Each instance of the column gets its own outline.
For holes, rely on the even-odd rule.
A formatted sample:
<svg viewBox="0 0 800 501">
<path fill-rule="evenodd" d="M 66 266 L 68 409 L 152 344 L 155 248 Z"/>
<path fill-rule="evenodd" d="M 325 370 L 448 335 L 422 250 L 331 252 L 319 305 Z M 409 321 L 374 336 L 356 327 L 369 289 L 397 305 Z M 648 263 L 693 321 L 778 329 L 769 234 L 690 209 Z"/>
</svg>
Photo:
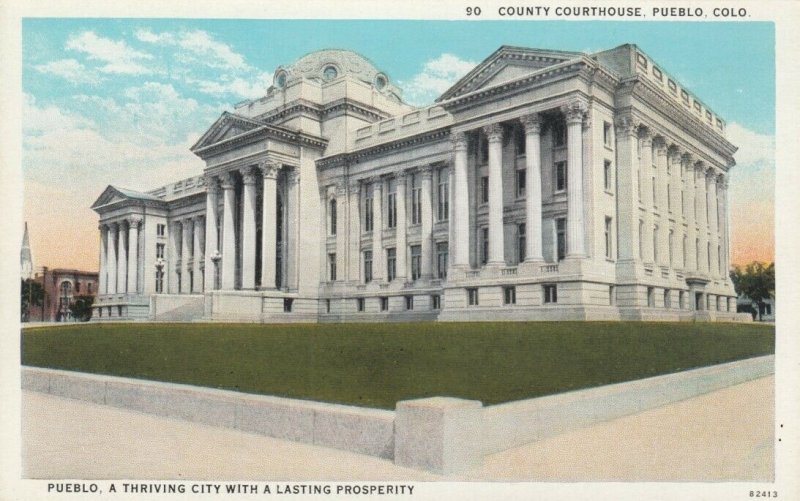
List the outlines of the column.
<svg viewBox="0 0 800 501">
<path fill-rule="evenodd" d="M 629 261 L 638 259 L 639 225 L 639 218 L 637 182 L 637 172 L 639 168 L 638 145 L 638 127 L 631 115 L 622 115 L 615 120 L 617 163 L 617 213 L 618 235 L 618 255 L 620 261 Z"/>
<path fill-rule="evenodd" d="M 696 242 L 697 237 L 696 222 L 696 203 L 695 174 L 692 156 L 686 152 L 682 157 L 682 166 L 685 177 L 685 189 L 686 205 L 685 212 L 687 224 L 687 245 L 686 252 L 687 260 L 684 264 L 684 269 L 696 271 L 698 270 Z M 695 298 L 690 298 L 693 302 Z"/>
<path fill-rule="evenodd" d="M 526 262 L 543 262 L 542 243 L 542 202 L 540 142 L 541 120 L 539 114 L 534 113 L 520 118 L 525 130 L 526 172 L 526 200 L 525 204 L 526 218 Z"/>
<path fill-rule="evenodd" d="M 644 206 L 644 234 L 641 239 L 643 246 L 643 261 L 646 263 L 654 263 L 655 257 L 655 251 L 653 243 L 654 220 L 653 215 L 653 209 L 655 202 L 653 195 L 652 175 L 654 170 L 652 160 L 652 140 L 647 131 L 645 130 L 640 137 L 641 145 L 640 171 L 642 188 L 642 202 Z"/>
<path fill-rule="evenodd" d="M 235 241 L 236 237 L 235 232 L 235 202 L 234 179 L 233 173 L 228 172 L 223 175 L 221 185 L 223 192 L 223 221 L 222 238 L 223 242 L 222 249 L 222 256 L 221 289 L 226 290 L 233 290 L 235 286 L 236 246 Z"/>
<path fill-rule="evenodd" d="M 567 127 L 567 167 L 568 171 L 567 188 L 567 257 L 580 257 L 585 256 L 584 236 L 583 185 L 583 160 L 582 127 L 583 118 L 587 109 L 586 103 L 581 100 L 576 100 L 561 108 L 566 117 Z"/>
<path fill-rule="evenodd" d="M 729 279 L 730 267 L 730 219 L 729 190 L 729 180 L 728 176 L 723 176 L 722 179 L 723 201 L 723 225 L 724 230 L 722 235 L 723 241 L 723 248 L 724 268 L 725 276 L 723 277 L 726 281 Z"/>
<path fill-rule="evenodd" d="M 181 283 L 180 292 L 184 294 L 191 294 L 191 285 L 190 272 L 192 269 L 191 260 L 192 262 L 192 237 L 191 233 L 193 224 L 191 218 L 186 218 L 181 221 L 181 272 L 180 279 Z"/>
<path fill-rule="evenodd" d="M 707 188 L 710 242 L 711 246 L 711 264 L 710 275 L 717 277 L 721 275 L 719 272 L 719 254 L 717 249 L 719 244 L 717 201 L 718 194 L 717 189 L 716 176 L 712 168 L 707 171 Z"/>
<path fill-rule="evenodd" d="M 295 167 L 286 169 L 286 186 L 285 190 L 286 196 L 284 225 L 286 238 L 283 248 L 284 287 L 295 289 L 299 286 L 297 251 L 299 236 L 297 232 L 301 222 L 299 218 L 299 205 L 300 198 L 299 194 L 300 182 L 299 168 Z"/>
<path fill-rule="evenodd" d="M 127 259 L 128 255 L 127 246 L 127 235 L 122 222 L 120 222 L 117 237 L 118 237 L 117 268 L 117 287 L 116 289 L 117 293 L 125 293 L 127 289 Z"/>
<path fill-rule="evenodd" d="M 261 289 L 276 289 L 277 233 L 277 178 L 279 166 L 273 163 L 261 163 L 259 167 L 263 176 L 262 219 L 262 248 Z M 327 221 L 323 221 L 323 241 L 327 233 Z"/>
<path fill-rule="evenodd" d="M 432 272 L 433 252 L 432 233 L 433 220 L 432 211 L 432 169 L 429 164 L 420 168 L 421 182 L 421 268 L 421 278 L 425 280 L 431 279 L 433 275 Z"/>
<path fill-rule="evenodd" d="M 450 223 L 453 227 L 453 237 L 450 242 L 449 258 L 454 267 L 469 268 L 469 226 L 468 182 L 467 171 L 468 167 L 467 152 L 467 139 L 465 133 L 458 132 L 451 135 L 454 152 L 452 192 L 450 208 L 451 212 Z"/>
<path fill-rule="evenodd" d="M 397 278 L 402 283 L 406 282 L 408 276 L 407 271 L 407 228 L 406 195 L 407 191 L 406 182 L 407 176 L 405 171 L 400 171 L 396 176 L 397 214 L 396 241 L 396 266 Z"/>
<path fill-rule="evenodd" d="M 256 178 L 249 166 L 240 170 L 243 182 L 243 202 L 242 219 L 241 223 L 242 227 L 242 290 L 253 290 L 255 287 L 255 270 L 256 236 L 255 207 L 256 200 L 255 185 Z"/>
<path fill-rule="evenodd" d="M 128 218 L 129 226 L 129 244 L 128 259 L 127 282 L 127 292 L 135 295 L 138 291 L 138 230 L 139 226 L 142 221 L 142 217 L 137 215 L 133 215 Z"/>
<path fill-rule="evenodd" d="M 347 236 L 349 244 L 347 276 L 348 280 L 355 283 L 361 283 L 360 272 L 361 253 L 360 250 L 361 232 L 360 217 L 361 183 L 357 180 L 352 180 L 348 190 L 349 194 L 348 206 L 349 218 L 348 232 Z"/>
<path fill-rule="evenodd" d="M 174 221 L 169 224 L 168 236 L 169 240 L 168 243 L 169 245 L 167 257 L 167 272 L 168 276 L 167 281 L 168 288 L 167 289 L 170 294 L 177 294 L 179 289 L 179 276 L 178 271 L 181 265 L 181 257 L 178 250 L 179 248 L 180 233 L 181 229 L 179 222 Z"/>
<path fill-rule="evenodd" d="M 658 211 L 660 216 L 658 225 L 660 230 L 656 236 L 658 248 L 658 264 L 666 267 L 669 263 L 669 228 L 668 205 L 666 188 L 667 182 L 667 147 L 666 142 L 663 137 L 658 137 L 656 143 L 656 191 Z"/>
<path fill-rule="evenodd" d="M 695 164 L 694 180 L 695 178 L 695 199 L 697 210 L 696 219 L 699 244 L 696 255 L 700 258 L 696 265 L 698 271 L 708 272 L 707 243 L 708 238 L 707 227 L 706 209 L 705 176 L 705 169 L 701 161 Z"/>
<path fill-rule="evenodd" d="M 193 276 L 192 293 L 198 294 L 203 292 L 204 286 L 204 257 L 203 253 L 204 225 L 204 221 L 202 216 L 196 216 L 193 220 Z"/>
<path fill-rule="evenodd" d="M 217 230 L 217 214 L 219 187 L 216 177 L 212 177 L 207 180 L 205 231 L 205 253 L 204 290 L 213 290 L 216 286 L 215 280 L 216 268 L 216 264 L 212 258 L 219 252 L 219 246 Z"/>
<path fill-rule="evenodd" d="M 337 183 L 336 188 L 336 203 L 337 207 L 336 214 L 336 275 L 337 281 L 347 279 L 346 271 L 346 258 L 348 249 L 347 212 L 347 198 L 348 188 L 344 179 L 340 179 Z"/>
<path fill-rule="evenodd" d="M 383 228 L 382 203 L 382 179 L 379 177 L 373 177 L 372 182 L 373 225 L 372 240 L 373 264 L 372 269 L 373 281 L 377 282 L 381 282 L 383 278 L 383 273 L 386 269 L 385 260 L 385 256 L 382 239 Z"/>
<path fill-rule="evenodd" d="M 108 273 L 106 294 L 115 294 L 117 291 L 116 284 L 117 264 L 116 251 L 117 241 L 118 223 L 111 223 L 108 225 L 107 246 L 107 273 Z"/>
<path fill-rule="evenodd" d="M 107 290 L 107 256 L 108 234 L 108 227 L 104 224 L 100 224 L 98 228 L 100 232 L 100 269 L 98 279 L 98 295 L 108 293 Z"/>
<path fill-rule="evenodd" d="M 501 266 L 505 264 L 504 249 L 503 208 L 502 167 L 502 152 L 503 130 L 501 124 L 493 124 L 482 128 L 488 139 L 489 209 L 488 215 L 489 229 L 489 252 L 487 265 Z"/>
</svg>

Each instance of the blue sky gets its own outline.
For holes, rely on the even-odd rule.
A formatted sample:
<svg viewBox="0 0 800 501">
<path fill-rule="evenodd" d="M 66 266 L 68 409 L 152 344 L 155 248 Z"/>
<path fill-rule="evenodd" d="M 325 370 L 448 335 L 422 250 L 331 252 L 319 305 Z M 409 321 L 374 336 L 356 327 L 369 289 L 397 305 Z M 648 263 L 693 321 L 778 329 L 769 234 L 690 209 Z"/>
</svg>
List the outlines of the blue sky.
<svg viewBox="0 0 800 501">
<path fill-rule="evenodd" d="M 42 258 L 36 265 L 96 267 L 96 216 L 87 208 L 108 183 L 142 190 L 201 172 L 203 164 L 187 150 L 221 112 L 241 100 L 260 96 L 271 82 L 275 68 L 321 48 L 347 48 L 367 56 L 405 91 L 406 100 L 417 105 L 426 104 L 502 44 L 565 50 L 594 51 L 634 42 L 729 123 L 729 139 L 744 148 L 739 153 L 737 173 L 743 187 L 759 184 L 763 189 L 734 191 L 734 197 L 744 209 L 766 198 L 772 208 L 774 175 L 775 45 L 773 23 L 709 23 L 502 21 L 275 21 L 159 19 L 44 19 L 23 19 L 23 172 L 26 193 L 25 218 L 31 221 L 31 237 Z M 38 227 L 59 226 L 79 241 L 78 251 L 68 255 L 54 252 L 55 244 Z M 763 225 L 763 217 L 750 223 Z M 748 237 L 754 241 L 766 235 Z"/>
</svg>

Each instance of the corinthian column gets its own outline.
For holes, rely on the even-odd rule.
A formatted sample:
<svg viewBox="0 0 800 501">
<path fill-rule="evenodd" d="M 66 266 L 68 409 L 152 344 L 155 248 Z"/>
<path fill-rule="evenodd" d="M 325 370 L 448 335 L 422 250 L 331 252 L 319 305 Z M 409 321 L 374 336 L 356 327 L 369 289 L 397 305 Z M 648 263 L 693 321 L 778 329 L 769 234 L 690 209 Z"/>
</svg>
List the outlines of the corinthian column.
<svg viewBox="0 0 800 501">
<path fill-rule="evenodd" d="M 355 179 L 349 186 L 349 197 L 348 201 L 349 221 L 348 232 L 347 237 L 349 242 L 347 279 L 352 282 L 361 282 L 360 277 L 360 243 L 361 239 L 360 220 L 360 204 L 361 183 Z"/>
<path fill-rule="evenodd" d="M 660 218 L 659 231 L 656 240 L 658 247 L 658 264 L 664 266 L 669 265 L 669 226 L 667 192 L 667 147 L 666 142 L 662 136 L 656 143 L 656 170 L 657 174 L 656 178 L 657 184 L 656 189 L 657 203 L 659 210 Z"/>
<path fill-rule="evenodd" d="M 468 201 L 467 152 L 467 139 L 464 132 L 456 132 L 451 137 L 454 153 L 451 214 L 450 223 L 453 227 L 453 237 L 450 244 L 450 260 L 453 266 L 467 268 L 469 267 L 469 219 L 468 215 L 469 207 Z"/>
<path fill-rule="evenodd" d="M 213 177 L 207 180 L 206 207 L 205 253 L 204 290 L 213 290 L 216 286 L 215 280 L 216 264 L 212 259 L 219 250 L 219 246 L 217 230 L 217 214 L 219 187 L 216 178 Z"/>
<path fill-rule="evenodd" d="M 117 272 L 117 286 L 116 291 L 119 293 L 125 293 L 127 289 L 127 236 L 122 221 L 119 225 L 119 230 L 117 235 L 118 239 Z"/>
<path fill-rule="evenodd" d="M 204 259 L 202 247 L 204 228 L 203 216 L 196 216 L 193 220 L 193 276 L 192 293 L 202 293 L 204 287 L 203 280 L 204 282 L 203 272 L 204 268 L 203 259 Z"/>
<path fill-rule="evenodd" d="M 585 257 L 584 232 L 583 189 L 583 162 L 582 123 L 588 107 L 583 100 L 576 100 L 561 108 L 566 117 L 567 129 L 567 166 L 568 170 L 567 203 L 567 257 Z"/>
<path fill-rule="evenodd" d="M 521 118 L 525 131 L 525 137 L 526 185 L 525 189 L 526 199 L 525 207 L 526 215 L 526 262 L 543 262 L 542 241 L 542 202 L 540 142 L 541 120 L 538 112 Z"/>
<path fill-rule="evenodd" d="M 139 226 L 142 221 L 142 217 L 138 215 L 133 215 L 128 218 L 129 226 L 129 250 L 128 254 L 127 287 L 127 292 L 134 294 L 138 292 L 138 230 Z"/>
<path fill-rule="evenodd" d="M 235 286 L 236 248 L 235 221 L 235 201 L 234 180 L 233 173 L 229 172 L 224 174 L 222 179 L 223 201 L 223 232 L 221 287 L 224 290 L 233 290 Z"/>
<path fill-rule="evenodd" d="M 117 281 L 117 254 L 116 250 L 117 242 L 118 223 L 111 223 L 108 225 L 107 246 L 107 271 L 108 273 L 106 294 L 114 294 L 118 291 L 116 287 Z"/>
<path fill-rule="evenodd" d="M 426 165 L 420 169 L 421 179 L 421 273 L 421 278 L 427 280 L 432 278 L 432 226 L 433 222 L 432 209 L 432 170 L 430 165 Z"/>
<path fill-rule="evenodd" d="M 259 167 L 263 176 L 262 219 L 262 248 L 261 285 L 262 289 L 276 289 L 277 233 L 277 178 L 279 165 L 271 163 L 261 163 Z"/>
<path fill-rule="evenodd" d="M 383 230 L 382 201 L 382 181 L 380 177 L 373 177 L 372 182 L 373 225 L 372 239 L 373 259 L 372 274 L 373 272 L 373 281 L 377 282 L 381 282 L 386 268 L 384 260 L 384 253 L 382 239 Z"/>
<path fill-rule="evenodd" d="M 615 123 L 617 158 L 617 184 L 618 240 L 618 255 L 620 261 L 632 261 L 638 259 L 639 225 L 639 218 L 637 180 L 637 174 L 639 167 L 639 161 L 637 144 L 638 140 L 638 127 L 631 115 L 623 115 L 618 117 Z"/>
<path fill-rule="evenodd" d="M 697 239 L 696 219 L 695 184 L 695 173 L 691 154 L 685 153 L 682 157 L 682 166 L 685 176 L 685 189 L 686 203 L 685 212 L 687 223 L 687 236 L 686 261 L 683 266 L 687 270 L 698 271 L 696 239 Z"/>
<path fill-rule="evenodd" d="M 697 270 L 708 272 L 708 221 L 706 216 L 707 212 L 705 169 L 702 162 L 696 162 L 694 176 L 695 184 L 695 200 L 697 209 L 696 220 L 698 228 L 698 234 L 699 246 L 697 249 Z"/>
<path fill-rule="evenodd" d="M 252 172 L 250 167 L 240 169 L 243 181 L 242 237 L 242 290 L 251 290 L 255 288 L 255 269 L 256 235 L 255 208 L 256 199 L 255 188 L 256 177 Z"/>
<path fill-rule="evenodd" d="M 98 278 L 98 294 L 107 294 L 107 259 L 108 237 L 108 227 L 104 224 L 99 224 L 100 238 L 100 270 Z"/>
<path fill-rule="evenodd" d="M 643 130 L 641 137 L 641 156 L 640 167 L 642 199 L 644 207 L 644 235 L 640 236 L 643 244 L 643 261 L 646 263 L 654 263 L 655 259 L 655 252 L 653 235 L 654 227 L 653 207 L 655 202 L 653 198 L 653 184 L 652 139 L 649 135 L 649 131 Z"/>
<path fill-rule="evenodd" d="M 489 206 L 488 218 L 489 226 L 489 252 L 487 264 L 499 266 L 505 264 L 504 253 L 503 208 L 502 169 L 502 152 L 503 130 L 501 124 L 493 124 L 482 128 L 488 139 Z"/>
<path fill-rule="evenodd" d="M 719 232 L 718 211 L 717 207 L 718 199 L 718 193 L 716 180 L 716 176 L 712 168 L 707 171 L 707 182 L 709 225 L 709 237 L 711 245 L 711 253 L 710 260 L 711 264 L 710 275 L 717 277 L 721 276 L 719 262 L 720 253 L 718 252 L 719 240 Z"/>
<path fill-rule="evenodd" d="M 192 237 L 191 233 L 192 227 L 192 221 L 189 217 L 181 221 L 181 283 L 180 292 L 184 294 L 191 294 L 191 283 L 192 281 L 190 273 L 192 269 L 191 265 L 189 264 L 192 258 L 191 252 L 192 250 Z"/>
<path fill-rule="evenodd" d="M 396 277 L 402 283 L 407 280 L 407 224 L 406 201 L 406 181 L 407 177 L 405 171 L 400 171 L 396 176 L 397 215 L 396 240 Z"/>
</svg>

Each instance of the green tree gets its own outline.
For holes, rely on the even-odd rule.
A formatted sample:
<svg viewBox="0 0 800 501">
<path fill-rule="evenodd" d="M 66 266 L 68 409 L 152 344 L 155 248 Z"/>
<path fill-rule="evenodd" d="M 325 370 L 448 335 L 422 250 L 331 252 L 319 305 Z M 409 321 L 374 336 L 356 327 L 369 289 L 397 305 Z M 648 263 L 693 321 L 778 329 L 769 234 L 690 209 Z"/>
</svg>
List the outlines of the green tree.
<svg viewBox="0 0 800 501">
<path fill-rule="evenodd" d="M 87 321 L 91 319 L 92 315 L 92 308 L 94 297 L 86 295 L 78 295 L 69 306 L 69 308 L 73 318 L 80 321 Z"/>
<path fill-rule="evenodd" d="M 31 279 L 21 280 L 21 321 L 29 321 L 31 317 L 31 307 L 42 307 L 44 300 L 44 290 L 42 284 Z"/>
<path fill-rule="evenodd" d="M 765 263 L 754 261 L 742 267 L 738 265 L 733 268 L 730 275 L 737 293 L 746 296 L 757 305 L 757 309 L 759 320 L 765 304 L 766 300 L 774 296 L 775 288 L 775 279 L 774 262 L 767 265 Z"/>
</svg>

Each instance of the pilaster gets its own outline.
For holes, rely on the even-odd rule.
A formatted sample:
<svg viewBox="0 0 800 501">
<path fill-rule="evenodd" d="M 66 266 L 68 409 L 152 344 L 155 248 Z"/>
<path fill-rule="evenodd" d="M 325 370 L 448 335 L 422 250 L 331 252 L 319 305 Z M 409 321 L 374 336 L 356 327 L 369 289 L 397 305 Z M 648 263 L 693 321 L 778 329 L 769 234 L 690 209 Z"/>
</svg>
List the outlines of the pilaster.
<svg viewBox="0 0 800 501">
<path fill-rule="evenodd" d="M 406 209 L 407 177 L 406 171 L 402 170 L 396 175 L 397 215 L 396 240 L 396 277 L 402 284 L 406 281 L 408 276 L 407 267 L 407 213 Z"/>
<path fill-rule="evenodd" d="M 138 233 L 139 226 L 143 219 L 140 215 L 133 215 L 128 218 L 129 234 L 129 243 L 127 279 L 127 292 L 134 294 L 138 292 L 138 270 L 139 266 L 138 243 Z"/>
<path fill-rule="evenodd" d="M 433 263 L 432 234 L 433 217 L 432 212 L 432 169 L 430 165 L 426 165 L 419 169 L 421 177 L 421 279 L 428 280 L 432 278 L 432 261 Z"/>
<path fill-rule="evenodd" d="M 568 171 L 567 188 L 567 257 L 580 258 L 586 256 L 585 245 L 584 211 L 583 204 L 584 200 L 583 185 L 583 152 L 582 125 L 588 107 L 585 101 L 577 99 L 561 108 L 566 118 L 567 128 L 567 167 Z"/>
<path fill-rule="evenodd" d="M 450 223 L 453 227 L 453 235 L 450 246 L 450 260 L 453 267 L 469 268 L 469 217 L 467 165 L 467 139 L 465 133 L 459 132 L 452 135 L 451 139 L 454 152 L 453 172 L 451 214 Z"/>
</svg>

